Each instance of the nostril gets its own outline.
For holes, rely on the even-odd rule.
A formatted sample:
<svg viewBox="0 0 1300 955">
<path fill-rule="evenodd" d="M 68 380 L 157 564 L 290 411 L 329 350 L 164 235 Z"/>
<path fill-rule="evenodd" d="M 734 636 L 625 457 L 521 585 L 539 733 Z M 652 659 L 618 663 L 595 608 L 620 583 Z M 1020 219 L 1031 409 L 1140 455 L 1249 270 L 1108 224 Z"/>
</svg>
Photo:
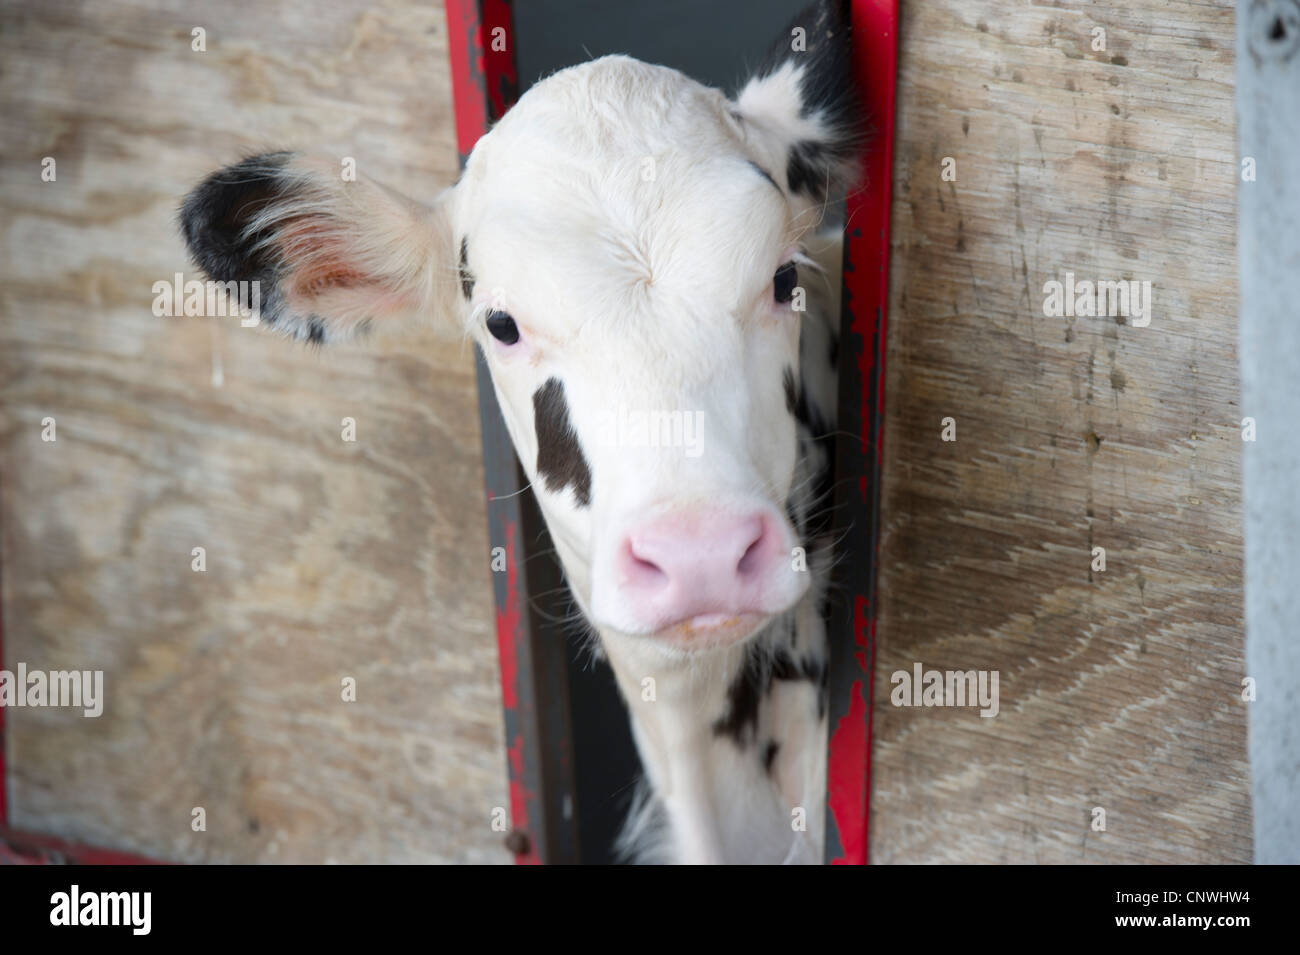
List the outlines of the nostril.
<svg viewBox="0 0 1300 955">
<path fill-rule="evenodd" d="M 632 563 L 634 567 L 643 572 L 660 576 L 666 576 L 665 572 L 658 565 L 653 562 L 632 554 Z"/>
<path fill-rule="evenodd" d="M 740 576 L 748 576 L 757 571 L 761 560 L 760 552 L 762 540 L 761 538 L 754 541 L 748 548 L 737 566 L 737 570 Z"/>
<path fill-rule="evenodd" d="M 633 577 L 643 584 L 653 584 L 660 583 L 666 580 L 668 576 L 666 571 L 655 561 L 638 552 L 635 542 L 629 540 L 626 546 L 626 563 L 629 573 L 629 577 Z"/>
<path fill-rule="evenodd" d="M 760 523 L 757 535 L 748 546 L 742 556 L 736 568 L 738 574 L 742 577 L 750 576 L 760 571 L 764 556 L 763 552 L 767 535 L 765 524 Z"/>
</svg>

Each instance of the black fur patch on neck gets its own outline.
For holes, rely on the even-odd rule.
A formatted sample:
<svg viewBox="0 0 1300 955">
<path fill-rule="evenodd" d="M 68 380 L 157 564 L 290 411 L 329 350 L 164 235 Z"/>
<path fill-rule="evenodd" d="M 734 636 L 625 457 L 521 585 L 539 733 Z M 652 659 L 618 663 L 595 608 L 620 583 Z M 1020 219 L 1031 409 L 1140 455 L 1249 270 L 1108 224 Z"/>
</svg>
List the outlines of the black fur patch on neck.
<svg viewBox="0 0 1300 955">
<path fill-rule="evenodd" d="M 756 641 L 747 646 L 744 664 L 728 688 L 728 708 L 726 713 L 714 721 L 711 728 L 715 736 L 729 736 L 737 746 L 742 746 L 755 737 L 761 705 L 770 692 L 774 681 L 808 681 L 818 688 L 819 715 L 825 715 L 828 670 L 825 661 L 814 656 L 795 657 L 786 647 L 767 648 Z"/>
<path fill-rule="evenodd" d="M 793 368 L 787 365 L 783 374 L 783 387 L 787 411 L 798 420 L 797 407 L 800 390 L 797 385 Z"/>
<path fill-rule="evenodd" d="M 460 244 L 458 269 L 461 289 L 466 300 L 471 299 L 476 279 L 468 266 L 468 260 L 467 237 L 462 237 Z"/>
<path fill-rule="evenodd" d="M 812 516 L 805 527 L 797 520 L 792 521 L 806 541 L 810 553 L 818 547 L 824 537 L 830 533 L 834 486 L 834 436 L 832 430 L 816 407 L 809 401 L 806 390 L 796 381 L 793 369 L 787 366 L 783 375 L 783 388 L 787 410 L 795 418 L 803 436 L 824 451 L 825 467 L 818 469 L 812 477 L 812 492 L 809 511 Z M 790 513 L 796 513 L 793 502 L 787 501 L 787 508 Z M 804 442 L 801 438 L 800 450 L 806 455 Z"/>
<path fill-rule="evenodd" d="M 577 504 L 582 507 L 589 507 L 592 476 L 576 434 L 570 424 L 563 384 L 559 379 L 550 378 L 533 396 L 538 451 L 536 469 L 550 491 L 557 492 L 567 486 L 572 488 Z"/>
</svg>

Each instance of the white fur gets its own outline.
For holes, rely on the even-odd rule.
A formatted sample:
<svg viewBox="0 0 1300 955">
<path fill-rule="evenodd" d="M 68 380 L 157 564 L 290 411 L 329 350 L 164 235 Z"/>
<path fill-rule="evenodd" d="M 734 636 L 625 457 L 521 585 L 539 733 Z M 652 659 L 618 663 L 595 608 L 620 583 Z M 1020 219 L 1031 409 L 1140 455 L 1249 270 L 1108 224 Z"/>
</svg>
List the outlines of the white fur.
<svg viewBox="0 0 1300 955">
<path fill-rule="evenodd" d="M 817 687 L 806 681 L 778 682 L 764 703 L 753 745 L 742 747 L 712 731 L 747 649 L 743 646 L 690 654 L 620 630 L 618 607 L 592 605 L 622 528 L 657 508 L 694 502 L 767 501 L 782 509 L 796 479 L 796 435 L 781 385 L 785 367 L 799 368 L 800 316 L 772 303 L 771 276 L 816 222 L 806 203 L 789 200 L 747 165 L 751 159 L 783 182 L 782 137 L 819 135 L 818 122 L 798 117 L 797 74 L 786 68 L 739 98 L 743 122 L 731 115 L 736 104 L 674 71 L 616 56 L 560 72 L 532 89 L 475 148 L 452 204 L 453 234 L 467 236 L 476 291 L 461 313 L 486 354 L 507 425 L 537 494 L 577 602 L 596 626 L 628 707 L 651 793 L 634 813 L 623 843 L 644 860 L 688 862 L 820 862 L 823 816 L 826 728 L 817 711 Z M 537 475 L 532 395 L 552 376 L 563 380 L 570 417 L 594 476 L 590 508 L 577 507 L 570 489 L 551 494 Z M 695 460 L 656 448 L 602 448 L 590 440 L 602 411 L 621 406 L 703 412 L 707 452 Z M 825 635 L 814 606 L 826 576 L 824 564 L 814 569 L 824 580 L 755 640 L 798 622 L 804 647 L 823 656 Z M 487 335 L 479 318 L 492 307 L 514 316 L 524 340 L 507 349 Z M 770 776 L 755 750 L 769 736 L 781 742 Z M 799 280 L 817 302 L 821 282 L 810 269 Z M 791 826 L 797 808 L 806 814 L 806 832 Z M 654 680 L 655 700 L 642 700 L 646 679 Z M 824 410 L 834 407 L 832 393 L 815 396 Z"/>
</svg>

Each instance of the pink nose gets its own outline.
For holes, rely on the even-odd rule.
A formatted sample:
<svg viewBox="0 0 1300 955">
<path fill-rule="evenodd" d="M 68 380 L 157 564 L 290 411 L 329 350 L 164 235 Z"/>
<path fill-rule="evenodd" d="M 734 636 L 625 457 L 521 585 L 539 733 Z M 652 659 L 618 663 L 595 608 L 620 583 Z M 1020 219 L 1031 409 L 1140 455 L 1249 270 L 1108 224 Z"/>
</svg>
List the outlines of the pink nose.
<svg viewBox="0 0 1300 955">
<path fill-rule="evenodd" d="M 778 515 L 771 511 L 755 511 L 738 515 L 695 510 L 669 514 L 632 528 L 618 549 L 616 577 L 624 610 L 652 631 L 697 618 L 697 623 L 712 623 L 714 618 L 750 613 L 771 613 L 786 609 L 795 590 L 803 590 L 794 579 L 787 533 Z"/>
</svg>

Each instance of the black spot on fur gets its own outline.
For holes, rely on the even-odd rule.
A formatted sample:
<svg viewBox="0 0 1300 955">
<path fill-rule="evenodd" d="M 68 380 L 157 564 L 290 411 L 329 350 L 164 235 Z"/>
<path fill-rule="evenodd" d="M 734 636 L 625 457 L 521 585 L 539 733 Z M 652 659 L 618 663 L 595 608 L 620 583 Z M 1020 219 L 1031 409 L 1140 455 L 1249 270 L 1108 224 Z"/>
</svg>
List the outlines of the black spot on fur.
<svg viewBox="0 0 1300 955">
<path fill-rule="evenodd" d="M 849 4 L 843 0 L 823 0 L 810 6 L 797 15 L 792 26 L 801 25 L 806 28 L 807 50 L 801 54 L 791 50 L 790 30 L 786 31 L 784 44 L 790 57 L 799 57 L 808 64 L 800 82 L 801 115 L 806 118 L 818 114 L 833 127 L 843 130 L 853 127 L 857 121 L 858 104 L 852 77 L 850 17 Z"/>
<path fill-rule="evenodd" d="M 785 680 L 805 680 L 818 688 L 818 705 L 819 717 L 825 716 L 828 700 L 828 681 L 829 673 L 826 661 L 818 657 L 801 657 L 797 660 L 784 651 L 779 651 L 773 662 L 773 678 Z"/>
<path fill-rule="evenodd" d="M 795 16 L 778 38 L 757 75 L 763 77 L 771 75 L 789 63 L 802 70 L 800 78 L 800 114 L 803 118 L 818 117 L 827 134 L 816 141 L 808 140 L 792 144 L 787 161 L 787 185 L 790 191 L 823 200 L 836 165 L 855 158 L 860 146 L 864 124 L 861 103 L 852 73 L 849 3 L 844 0 L 823 0 L 810 5 Z M 797 51 L 791 41 L 795 27 L 804 30 L 805 49 Z"/>
<path fill-rule="evenodd" d="M 771 663 L 772 678 L 779 680 L 806 680 L 818 685 L 823 681 L 825 673 L 825 660 L 805 656 L 796 660 L 789 652 L 779 648 L 773 655 Z"/>
<path fill-rule="evenodd" d="M 786 406 L 789 413 L 797 418 L 798 396 L 798 390 L 793 369 L 789 366 L 784 369 L 783 380 L 783 388 L 785 396 Z"/>
<path fill-rule="evenodd" d="M 466 300 L 471 299 L 475 283 L 475 278 L 468 266 L 467 238 L 462 237 L 459 252 L 459 273 L 461 289 Z"/>
<path fill-rule="evenodd" d="M 765 772 L 771 774 L 775 759 L 780 748 L 780 744 L 773 740 L 769 740 L 766 745 L 763 754 L 763 760 Z"/>
<path fill-rule="evenodd" d="M 570 423 L 563 384 L 557 378 L 550 378 L 533 396 L 538 450 L 536 468 L 549 490 L 557 492 L 567 486 L 571 487 L 578 505 L 584 507 L 589 506 L 592 475 L 576 435 Z"/>
<path fill-rule="evenodd" d="M 266 236 L 258 233 L 248 234 L 248 226 L 252 219 L 269 204 L 283 197 L 284 189 L 281 174 L 292 153 L 278 152 L 249 157 L 208 177 L 187 195 L 180 210 L 180 225 L 192 259 L 213 281 L 259 282 L 262 320 L 273 326 L 277 318 L 277 264 L 270 248 L 258 245 Z M 241 294 L 241 306 L 251 307 L 251 295 Z"/>
<path fill-rule="evenodd" d="M 715 736 L 729 736 L 738 746 L 743 744 L 746 738 L 753 733 L 756 727 L 760 702 L 770 682 L 752 646 L 747 649 L 744 664 L 728 689 L 728 708 L 726 713 L 714 721 L 712 729 Z"/>
<path fill-rule="evenodd" d="M 325 330 L 323 321 L 318 316 L 314 316 L 309 319 L 308 324 L 307 338 L 310 343 L 317 344 L 323 343 L 325 339 Z"/>
<path fill-rule="evenodd" d="M 783 375 L 783 388 L 787 410 L 794 416 L 802 434 L 822 451 L 821 462 L 811 479 L 812 493 L 809 510 L 811 516 L 806 528 L 797 521 L 793 521 L 807 543 L 807 549 L 810 554 L 818 549 L 823 539 L 830 534 L 834 484 L 834 436 L 831 429 L 817 408 L 809 401 L 806 390 L 796 382 L 793 369 L 787 366 Z M 801 446 L 801 457 L 809 457 L 808 448 Z M 792 513 L 796 509 L 787 501 L 788 508 Z"/>
<path fill-rule="evenodd" d="M 829 164 L 822 159 L 827 152 L 818 143 L 811 141 L 799 141 L 791 146 L 787 167 L 787 183 L 793 193 L 802 193 L 819 198 L 824 197 L 829 178 Z"/>
<path fill-rule="evenodd" d="M 738 747 L 752 739 L 757 729 L 758 716 L 762 701 L 770 692 L 774 681 L 808 681 L 819 687 L 819 713 L 824 713 L 825 705 L 821 698 L 825 693 L 827 682 L 826 662 L 818 657 L 804 656 L 797 658 L 787 649 L 779 647 L 774 650 L 752 642 L 747 648 L 744 664 L 728 689 L 728 708 L 726 713 L 714 721 L 712 729 L 715 736 L 729 736 Z"/>
</svg>

